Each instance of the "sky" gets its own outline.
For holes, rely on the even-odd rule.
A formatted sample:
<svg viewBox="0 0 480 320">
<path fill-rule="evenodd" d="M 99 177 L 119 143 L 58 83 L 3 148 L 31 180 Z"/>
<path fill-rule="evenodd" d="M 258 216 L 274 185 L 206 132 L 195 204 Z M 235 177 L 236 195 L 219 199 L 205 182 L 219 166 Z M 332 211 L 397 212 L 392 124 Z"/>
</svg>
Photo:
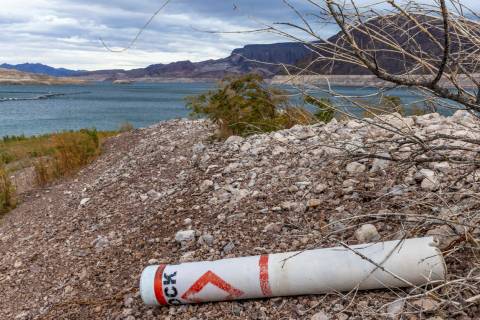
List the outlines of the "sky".
<svg viewBox="0 0 480 320">
<path fill-rule="evenodd" d="M 257 29 L 276 22 L 298 21 L 294 12 L 280 0 L 173 0 L 166 6 L 141 35 L 132 48 L 123 52 L 110 52 L 102 45 L 101 38 L 109 47 L 116 48 L 126 47 L 152 15 L 163 4 L 165 0 L 1 0 L 0 21 L 0 42 L 2 46 L 0 50 L 0 63 L 12 63 L 39 62 L 53 66 L 81 70 L 110 69 L 129 69 L 143 67 L 156 63 L 166 63 L 183 60 L 199 61 L 227 57 L 233 49 L 254 43 L 265 43 L 284 42 L 290 40 L 272 32 L 245 33 L 212 33 L 206 31 L 236 31 Z M 316 13 L 316 8 L 306 0 L 289 0 L 302 13 Z M 332 25 L 318 24 L 313 26 L 321 37 L 327 37 L 335 33 L 337 29 Z M 306 36 L 290 29 L 289 31 L 307 40 Z M 465 2 L 480 3 L 480 0 L 464 0 Z M 366 3 L 375 0 L 359 0 Z"/>
</svg>

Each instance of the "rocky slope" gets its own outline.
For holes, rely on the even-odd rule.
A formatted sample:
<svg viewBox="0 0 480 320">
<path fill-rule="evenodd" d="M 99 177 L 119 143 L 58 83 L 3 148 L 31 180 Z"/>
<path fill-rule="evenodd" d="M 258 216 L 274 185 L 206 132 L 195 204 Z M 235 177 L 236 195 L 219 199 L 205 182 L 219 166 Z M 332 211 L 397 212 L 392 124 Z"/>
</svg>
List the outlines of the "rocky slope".
<svg viewBox="0 0 480 320">
<path fill-rule="evenodd" d="M 475 173 L 465 172 L 463 167 L 441 162 L 417 164 L 406 168 L 385 159 L 351 160 L 353 153 L 376 139 L 378 154 L 389 153 L 390 141 L 397 135 L 388 130 L 353 120 L 291 129 L 247 138 L 231 137 L 225 142 L 212 142 L 209 138 L 215 129 L 208 121 L 173 120 L 121 135 L 108 141 L 103 155 L 75 177 L 43 190 L 36 190 L 23 195 L 23 203 L 0 222 L 0 319 L 313 319 L 371 319 L 394 318 L 403 312 L 403 319 L 478 319 L 479 308 L 471 298 L 479 293 L 478 242 L 480 236 L 477 195 L 480 190 Z M 421 289 L 396 289 L 221 303 L 164 308 L 148 308 L 142 305 L 138 291 L 140 271 L 148 264 L 214 259 L 337 245 L 340 240 L 352 244 L 364 241 L 396 239 L 428 234 L 440 235 L 446 255 L 449 282 L 426 293 Z M 384 122 L 413 130 L 420 136 L 432 132 L 446 132 L 473 139 L 480 139 L 479 121 L 468 113 L 460 111 L 449 119 L 435 114 L 410 118 L 384 117 Z M 191 241 L 176 241 L 177 231 L 195 230 Z M 462 142 L 465 148 L 473 148 L 472 155 L 480 149 L 476 143 Z M 411 148 L 402 150 L 407 158 L 416 152 Z M 458 241 L 464 233 L 476 241 Z"/>
<path fill-rule="evenodd" d="M 266 77 L 271 77 L 277 73 L 279 69 L 279 64 L 294 64 L 300 59 L 310 52 L 303 43 L 276 43 L 272 44 L 266 44 L 246 45 L 245 47 L 235 49 L 228 57 L 215 60 L 212 59 L 199 62 L 183 61 L 174 62 L 166 64 L 154 64 L 144 68 L 129 70 L 102 70 L 77 74 L 81 79 L 110 81 L 130 79 L 129 80 L 148 82 L 149 81 L 161 81 L 167 79 L 190 79 L 205 80 L 220 79 L 226 76 L 233 75 L 244 74 L 254 72 L 261 74 Z"/>
</svg>

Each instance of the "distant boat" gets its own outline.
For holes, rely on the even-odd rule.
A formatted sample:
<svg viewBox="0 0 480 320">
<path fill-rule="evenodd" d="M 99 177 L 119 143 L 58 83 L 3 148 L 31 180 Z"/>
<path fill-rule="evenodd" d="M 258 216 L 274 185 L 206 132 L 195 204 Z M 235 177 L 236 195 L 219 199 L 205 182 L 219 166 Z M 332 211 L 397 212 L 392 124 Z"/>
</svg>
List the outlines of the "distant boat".
<svg viewBox="0 0 480 320">
<path fill-rule="evenodd" d="M 121 85 L 127 84 L 131 84 L 135 81 L 130 80 L 126 80 L 126 79 L 124 80 L 116 80 L 111 83 L 116 84 L 123 84 Z"/>
</svg>

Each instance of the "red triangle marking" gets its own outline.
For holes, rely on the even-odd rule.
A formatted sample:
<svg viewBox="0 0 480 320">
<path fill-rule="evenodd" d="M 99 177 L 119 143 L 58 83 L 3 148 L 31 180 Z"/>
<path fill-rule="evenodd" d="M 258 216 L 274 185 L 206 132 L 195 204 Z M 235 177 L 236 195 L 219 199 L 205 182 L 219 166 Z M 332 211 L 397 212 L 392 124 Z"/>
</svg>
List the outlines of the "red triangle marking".
<svg viewBox="0 0 480 320">
<path fill-rule="evenodd" d="M 224 280 L 211 271 L 208 271 L 198 279 L 181 297 L 182 299 L 187 300 L 194 302 L 202 302 L 189 298 L 193 295 L 200 292 L 206 285 L 210 283 L 215 286 L 229 294 L 226 298 L 226 300 L 230 300 L 239 297 L 245 293 L 240 290 L 235 288 Z"/>
</svg>

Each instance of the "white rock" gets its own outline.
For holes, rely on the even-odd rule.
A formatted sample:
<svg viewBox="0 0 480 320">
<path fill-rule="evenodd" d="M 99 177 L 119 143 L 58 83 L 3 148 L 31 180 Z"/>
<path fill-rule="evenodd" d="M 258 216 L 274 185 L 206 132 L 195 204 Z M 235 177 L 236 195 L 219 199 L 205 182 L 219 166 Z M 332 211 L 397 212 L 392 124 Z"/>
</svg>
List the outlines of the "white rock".
<svg viewBox="0 0 480 320">
<path fill-rule="evenodd" d="M 287 152 L 288 151 L 284 148 L 280 146 L 275 146 L 272 152 L 273 155 L 276 156 Z"/>
<path fill-rule="evenodd" d="M 201 184 L 199 188 L 202 193 L 212 188 L 214 184 L 214 182 L 210 180 L 204 180 Z"/>
<path fill-rule="evenodd" d="M 234 243 L 233 242 L 229 242 L 228 244 L 224 246 L 223 251 L 225 254 L 229 254 L 235 247 Z"/>
<path fill-rule="evenodd" d="M 181 230 L 177 232 L 175 236 L 175 241 L 179 242 L 179 243 L 191 241 L 195 239 L 195 231 L 193 230 Z"/>
<path fill-rule="evenodd" d="M 184 253 L 180 258 L 180 262 L 190 262 L 194 260 L 195 251 L 191 251 Z"/>
<path fill-rule="evenodd" d="M 446 161 L 444 162 L 438 162 L 432 163 L 432 168 L 437 171 L 446 173 L 447 172 L 451 169 L 451 165 L 447 162 Z"/>
<path fill-rule="evenodd" d="M 387 312 L 389 318 L 394 319 L 398 317 L 402 312 L 404 308 L 405 302 L 405 300 L 403 299 L 398 299 L 389 304 L 388 303 Z"/>
<path fill-rule="evenodd" d="M 199 154 L 203 152 L 206 148 L 204 144 L 202 143 L 198 143 L 193 146 L 192 150 L 194 154 Z"/>
<path fill-rule="evenodd" d="M 351 174 L 364 172 L 366 168 L 366 166 L 365 165 L 358 162 L 350 162 L 346 167 L 347 172 L 348 172 Z"/>
<path fill-rule="evenodd" d="M 152 265 L 159 264 L 159 260 L 154 258 L 148 260 L 148 265 Z"/>
<path fill-rule="evenodd" d="M 423 190 L 430 191 L 436 191 L 439 187 L 439 182 L 437 177 L 435 176 L 431 177 L 427 177 L 422 180 L 421 187 Z"/>
<path fill-rule="evenodd" d="M 283 223 L 271 223 L 267 225 L 266 225 L 264 229 L 264 232 L 274 233 L 278 233 L 281 232 Z"/>
<path fill-rule="evenodd" d="M 97 249 L 102 249 L 108 246 L 110 242 L 107 237 L 99 235 L 96 239 L 91 242 L 91 246 L 92 245 Z"/>
<path fill-rule="evenodd" d="M 311 318 L 311 320 L 328 320 L 332 318 L 324 312 L 322 310 L 321 312 L 315 313 Z"/>
<path fill-rule="evenodd" d="M 206 233 L 199 237 L 199 244 L 206 244 L 207 246 L 211 246 L 213 244 L 214 238 L 211 234 Z"/>
<path fill-rule="evenodd" d="M 440 303 L 430 298 L 422 298 L 420 299 L 414 300 L 411 304 L 418 309 L 424 312 L 433 312 L 438 309 Z"/>
<path fill-rule="evenodd" d="M 360 182 L 354 179 L 348 179 L 344 181 L 343 180 L 342 186 L 345 188 L 352 188 L 356 186 L 356 185 Z"/>
<path fill-rule="evenodd" d="M 243 199 L 247 197 L 250 193 L 248 190 L 244 189 L 233 189 L 232 192 L 232 196 L 230 201 L 233 203 L 237 203 L 241 201 Z"/>
<path fill-rule="evenodd" d="M 190 218 L 185 218 L 183 224 L 186 226 L 190 226 L 192 223 L 192 219 Z"/>
<path fill-rule="evenodd" d="M 321 184 L 317 184 L 314 189 L 314 192 L 318 194 L 323 192 L 329 187 L 325 184 L 319 183 Z"/>
<path fill-rule="evenodd" d="M 245 152 L 249 150 L 251 148 L 251 144 L 249 142 L 245 142 L 241 147 L 240 150 L 241 152 Z"/>
<path fill-rule="evenodd" d="M 239 136 L 230 136 L 224 143 L 228 145 L 235 144 L 239 144 L 243 142 L 244 140 L 244 138 Z"/>
<path fill-rule="evenodd" d="M 90 200 L 90 198 L 83 198 L 82 200 L 81 198 L 80 205 L 81 206 L 83 206 L 87 204 Z"/>
<path fill-rule="evenodd" d="M 375 226 L 371 224 L 365 224 L 355 231 L 355 236 L 357 240 L 361 243 L 375 242 L 376 241 L 380 240 L 380 236 Z"/>
<path fill-rule="evenodd" d="M 456 240 L 458 236 L 455 231 L 451 229 L 448 225 L 442 225 L 434 228 L 428 231 L 427 230 L 427 235 L 435 237 L 433 238 L 438 242 L 438 247 L 443 250 L 449 247 L 452 242 Z"/>
<path fill-rule="evenodd" d="M 146 201 L 148 198 L 149 197 L 145 194 L 144 194 L 140 195 L 141 202 L 142 201 Z"/>
<path fill-rule="evenodd" d="M 319 199 L 309 199 L 306 204 L 308 208 L 315 208 L 321 205 L 322 203 L 323 202 Z"/>
<path fill-rule="evenodd" d="M 158 192 L 152 189 L 147 192 L 147 196 L 153 199 L 154 200 L 159 200 L 161 198 L 161 194 Z"/>
<path fill-rule="evenodd" d="M 373 172 L 384 170 L 389 166 L 391 161 L 390 160 L 382 159 L 375 158 L 372 163 L 372 167 L 370 171 Z M 390 154 L 388 153 L 379 153 L 378 156 L 385 157 L 390 157 Z"/>
</svg>

